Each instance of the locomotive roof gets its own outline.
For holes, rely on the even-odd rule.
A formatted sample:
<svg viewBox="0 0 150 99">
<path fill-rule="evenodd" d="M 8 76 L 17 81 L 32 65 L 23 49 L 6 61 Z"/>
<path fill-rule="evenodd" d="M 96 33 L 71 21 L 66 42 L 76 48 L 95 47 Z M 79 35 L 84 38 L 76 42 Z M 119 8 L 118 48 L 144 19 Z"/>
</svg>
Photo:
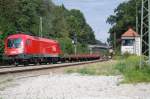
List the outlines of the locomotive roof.
<svg viewBox="0 0 150 99">
<path fill-rule="evenodd" d="M 15 38 L 20 37 L 24 38 L 37 39 L 41 41 L 49 42 L 54 43 L 59 43 L 55 40 L 44 38 L 43 38 L 35 36 L 31 36 L 26 34 L 20 33 L 17 34 L 14 34 L 9 36 L 8 39 L 11 38 Z"/>
</svg>

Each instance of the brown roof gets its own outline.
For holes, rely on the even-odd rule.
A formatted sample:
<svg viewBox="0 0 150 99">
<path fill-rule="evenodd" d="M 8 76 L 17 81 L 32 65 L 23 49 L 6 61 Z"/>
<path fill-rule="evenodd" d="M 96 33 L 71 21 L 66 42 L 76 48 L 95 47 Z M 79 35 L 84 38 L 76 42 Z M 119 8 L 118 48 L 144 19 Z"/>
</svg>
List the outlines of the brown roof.
<svg viewBox="0 0 150 99">
<path fill-rule="evenodd" d="M 140 35 L 131 28 L 129 28 L 128 31 L 126 31 L 123 35 L 122 33 L 122 37 L 136 37 Z"/>
</svg>

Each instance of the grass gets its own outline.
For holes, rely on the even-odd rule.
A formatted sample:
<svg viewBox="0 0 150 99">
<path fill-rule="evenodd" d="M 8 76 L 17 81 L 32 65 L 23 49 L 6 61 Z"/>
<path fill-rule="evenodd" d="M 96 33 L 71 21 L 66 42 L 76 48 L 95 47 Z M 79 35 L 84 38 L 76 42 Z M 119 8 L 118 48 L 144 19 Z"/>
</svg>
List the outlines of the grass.
<svg viewBox="0 0 150 99">
<path fill-rule="evenodd" d="M 70 68 L 65 70 L 66 73 L 79 73 L 83 75 L 115 75 L 119 74 L 118 70 L 116 69 L 115 68 L 116 61 L 106 61 L 108 62 L 103 62 L 91 64 L 92 65 L 83 66 L 79 66 L 79 68 L 75 67 Z"/>
<path fill-rule="evenodd" d="M 150 82 L 150 66 L 144 62 L 143 68 L 139 68 L 140 57 L 139 56 L 131 55 L 125 55 L 123 56 L 118 56 L 114 58 L 117 60 L 113 61 L 103 62 L 92 64 L 93 65 L 83 66 L 70 68 L 65 70 L 66 73 L 79 73 L 83 75 L 109 75 L 107 76 L 112 75 L 116 75 L 120 74 L 124 76 L 124 81 L 123 79 L 122 83 L 137 83 L 146 82 Z"/>
<path fill-rule="evenodd" d="M 124 76 L 123 84 L 124 83 L 135 83 L 146 82 L 150 82 L 150 66 L 148 66 L 145 62 L 143 68 L 139 68 L 140 60 L 139 62 L 140 58 L 140 57 L 133 55 L 125 58 L 121 58 L 123 59 L 121 61 L 120 59 L 116 65 L 116 69 L 120 71 Z"/>
</svg>

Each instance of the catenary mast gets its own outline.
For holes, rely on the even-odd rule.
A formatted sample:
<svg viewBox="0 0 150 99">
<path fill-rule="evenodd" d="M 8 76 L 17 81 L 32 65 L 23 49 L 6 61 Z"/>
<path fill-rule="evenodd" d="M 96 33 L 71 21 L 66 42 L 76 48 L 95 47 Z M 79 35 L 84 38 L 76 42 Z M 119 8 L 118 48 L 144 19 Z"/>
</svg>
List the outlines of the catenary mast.
<svg viewBox="0 0 150 99">
<path fill-rule="evenodd" d="M 140 63 L 140 67 L 142 67 L 142 55 L 144 55 L 148 56 L 148 61 L 150 65 L 150 0 L 142 0 L 141 15 L 141 56 Z"/>
</svg>

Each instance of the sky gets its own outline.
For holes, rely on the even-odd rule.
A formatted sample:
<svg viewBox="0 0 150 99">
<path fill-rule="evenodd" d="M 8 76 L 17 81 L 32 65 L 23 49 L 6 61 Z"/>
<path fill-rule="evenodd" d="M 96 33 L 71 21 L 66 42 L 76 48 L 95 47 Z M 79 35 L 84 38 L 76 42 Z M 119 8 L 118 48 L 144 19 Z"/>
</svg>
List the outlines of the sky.
<svg viewBox="0 0 150 99">
<path fill-rule="evenodd" d="M 109 32 L 108 34 L 109 29 L 111 26 L 107 23 L 106 22 L 106 21 L 109 16 L 110 15 L 114 13 L 114 9 L 121 3 L 125 1 L 128 1 L 126 0 L 53 0 L 54 3 L 58 5 L 64 4 L 66 8 L 70 10 L 71 9 L 77 9 L 81 11 L 83 13 L 87 23 L 91 26 L 95 34 L 96 38 L 97 39 L 103 42 L 106 42 L 108 37 L 109 37 Z"/>
</svg>

